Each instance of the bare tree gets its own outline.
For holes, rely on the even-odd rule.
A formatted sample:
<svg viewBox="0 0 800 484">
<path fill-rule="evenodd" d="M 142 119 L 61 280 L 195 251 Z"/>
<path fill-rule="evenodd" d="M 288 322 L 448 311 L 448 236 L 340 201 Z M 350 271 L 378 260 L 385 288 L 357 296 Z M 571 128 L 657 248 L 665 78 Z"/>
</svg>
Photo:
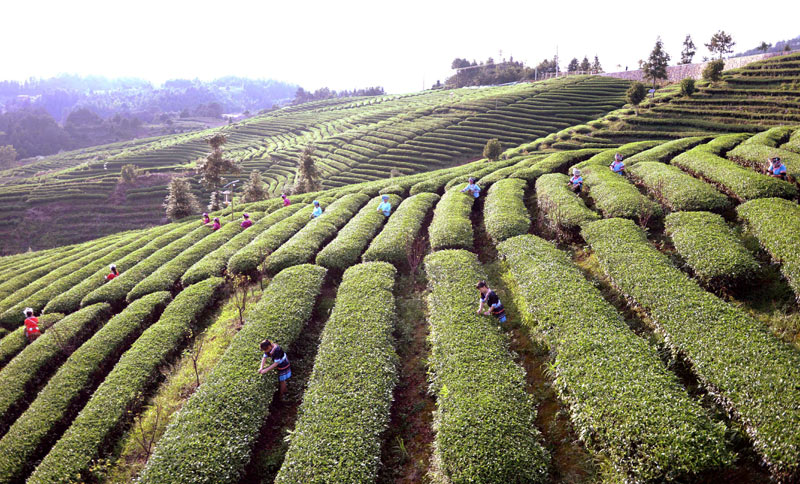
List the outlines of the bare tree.
<svg viewBox="0 0 800 484">
<path fill-rule="evenodd" d="M 159 423 L 164 415 L 164 410 L 161 402 L 155 400 L 153 408 L 155 420 L 149 430 L 144 427 L 145 414 L 140 414 L 136 416 L 132 434 L 134 441 L 138 444 L 145 456 L 145 461 L 149 460 L 150 456 L 158 434 Z"/>
<path fill-rule="evenodd" d="M 240 327 L 244 325 L 244 314 L 246 310 L 248 295 L 249 278 L 245 275 L 238 275 L 233 278 L 233 298 L 234 304 L 238 311 L 238 314 Z"/>
</svg>

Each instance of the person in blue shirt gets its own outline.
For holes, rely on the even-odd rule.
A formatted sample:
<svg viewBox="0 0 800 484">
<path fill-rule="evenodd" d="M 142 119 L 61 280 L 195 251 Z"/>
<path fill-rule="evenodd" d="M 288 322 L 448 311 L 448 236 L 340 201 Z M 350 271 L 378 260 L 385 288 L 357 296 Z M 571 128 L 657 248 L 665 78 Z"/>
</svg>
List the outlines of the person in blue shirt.
<svg viewBox="0 0 800 484">
<path fill-rule="evenodd" d="M 314 208 L 312 212 L 312 218 L 315 218 L 321 216 L 323 212 L 323 210 L 320 205 L 320 203 L 316 200 L 313 201 Z"/>
<path fill-rule="evenodd" d="M 389 196 L 387 195 L 382 195 L 382 203 L 380 203 L 377 209 L 378 211 L 382 212 L 384 216 L 389 217 L 391 213 L 391 204 L 389 201 Z"/>
<path fill-rule="evenodd" d="M 573 168 L 573 175 L 569 181 L 569 187 L 572 191 L 576 192 L 580 192 L 582 188 L 583 180 L 580 170 L 576 168 Z"/>
<path fill-rule="evenodd" d="M 461 192 L 469 192 L 474 198 L 478 198 L 480 194 L 480 187 L 474 182 L 474 178 L 470 177 L 468 181 L 468 185 L 463 189 L 462 188 Z"/>
<path fill-rule="evenodd" d="M 268 339 L 266 339 L 260 343 L 260 348 L 263 352 L 261 363 L 258 373 L 265 374 L 274 369 L 278 369 L 278 376 L 280 387 L 279 398 L 282 398 L 287 388 L 287 380 L 291 378 L 291 366 L 288 357 L 282 348 Z M 272 360 L 271 364 L 267 367 L 268 358 Z"/>
<path fill-rule="evenodd" d="M 617 152 L 614 157 L 614 161 L 609 166 L 612 171 L 617 174 L 624 175 L 624 171 L 625 167 L 622 155 Z"/>
<path fill-rule="evenodd" d="M 485 306 L 488 309 L 482 314 L 487 315 L 491 315 L 497 318 L 500 323 L 505 323 L 507 319 L 504 307 L 496 293 L 490 289 L 485 281 L 479 281 L 475 286 L 478 290 L 480 294 L 479 306 L 477 312 L 480 315 Z"/>
<path fill-rule="evenodd" d="M 779 157 L 774 157 L 769 160 L 767 168 L 767 172 L 771 177 L 786 180 L 787 176 L 787 170 L 785 165 L 784 165 Z"/>
</svg>

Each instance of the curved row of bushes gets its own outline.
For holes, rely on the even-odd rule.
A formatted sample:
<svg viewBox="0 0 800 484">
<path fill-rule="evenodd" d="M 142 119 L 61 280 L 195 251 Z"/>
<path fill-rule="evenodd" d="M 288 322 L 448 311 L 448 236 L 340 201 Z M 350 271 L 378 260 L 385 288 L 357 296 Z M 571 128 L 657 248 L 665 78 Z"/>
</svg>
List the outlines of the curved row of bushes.
<svg viewBox="0 0 800 484">
<path fill-rule="evenodd" d="M 118 305 L 125 301 L 128 294 L 136 285 L 162 266 L 196 243 L 212 233 L 212 229 L 201 225 L 180 238 L 159 249 L 155 252 L 141 260 L 119 276 L 91 292 L 80 303 L 84 306 L 98 302 L 107 302 L 113 305 Z"/>
<path fill-rule="evenodd" d="M 445 192 L 435 207 L 433 217 L 429 229 L 430 244 L 432 250 L 437 250 L 453 248 L 473 249 L 474 235 L 470 216 L 475 199 L 471 194 L 460 192 L 462 186 L 457 186 Z"/>
<path fill-rule="evenodd" d="M 559 173 L 541 175 L 537 180 L 535 185 L 538 209 L 552 228 L 558 228 L 568 231 L 575 231 L 583 224 L 600 218 L 599 214 L 589 209 L 581 199 L 568 188 L 569 177 Z"/>
<path fill-rule="evenodd" d="M 265 264 L 267 273 L 275 274 L 288 267 L 311 261 L 324 244 L 332 239 L 340 228 L 346 224 L 369 199 L 367 195 L 358 193 L 344 196 L 329 206 L 322 215 L 310 221 L 304 227 L 267 257 Z"/>
<path fill-rule="evenodd" d="M 700 210 L 723 211 L 731 206 L 730 200 L 711 185 L 689 175 L 675 166 L 653 161 L 642 161 L 631 167 L 628 171 L 632 179 L 638 184 L 645 187 L 663 206 L 673 211 L 695 211 Z"/>
<path fill-rule="evenodd" d="M 446 250 L 430 254 L 424 260 L 430 291 L 428 296 L 431 354 L 428 360 L 431 389 L 437 397 L 437 408 L 434 415 L 434 467 L 454 484 L 473 483 L 542 482 L 547 481 L 548 454 L 540 443 L 540 437 L 534 422 L 536 414 L 532 397 L 526 392 L 524 371 L 516 364 L 509 350 L 506 336 L 495 324 L 493 317 L 476 315 L 478 294 L 473 285 L 484 277 L 476 255 L 462 250 Z"/>
<path fill-rule="evenodd" d="M 423 224 L 432 207 L 440 200 L 439 194 L 423 192 L 404 200 L 397 208 L 395 212 L 389 219 L 383 229 L 372 241 L 362 257 L 363 261 L 383 261 L 391 263 L 398 267 L 407 264 L 408 254 L 411 246 L 418 237 Z"/>
<path fill-rule="evenodd" d="M 656 203 L 640 193 L 638 189 L 623 176 L 615 173 L 605 164 L 591 161 L 606 156 L 607 152 L 604 152 L 583 163 L 576 165 L 581 168 L 584 181 L 584 190 L 588 189 L 589 194 L 593 200 L 596 208 L 602 212 L 604 217 L 619 217 L 637 219 L 663 216 L 663 209 Z"/>
<path fill-rule="evenodd" d="M 6 364 L 27 346 L 28 342 L 25 332 L 25 327 L 21 326 L 3 337 L 0 341 L 0 369 Z M 61 313 L 49 313 L 40 316 L 38 325 L 42 333 L 65 316 Z"/>
<path fill-rule="evenodd" d="M 36 463 L 59 436 L 61 431 L 78 412 L 92 390 L 116 361 L 120 354 L 142 331 L 158 318 L 171 299 L 168 292 L 159 292 L 141 298 L 114 317 L 68 358 L 21 417 L 17 419 L 0 442 L 0 455 L 7 456 L 0 463 L 0 483 L 20 482 L 32 471 Z"/>
<path fill-rule="evenodd" d="M 171 225 L 166 225 L 149 229 L 146 235 L 142 236 L 142 241 L 148 241 L 145 245 L 129 253 L 121 258 L 113 258 L 112 261 L 120 272 L 124 272 L 143 259 L 165 245 L 186 234 L 192 227 L 188 224 L 175 226 Z M 82 299 L 87 295 L 104 284 L 106 275 L 110 272 L 107 265 L 103 265 L 77 285 L 51 299 L 43 309 L 43 313 L 69 313 L 79 309 Z"/>
<path fill-rule="evenodd" d="M 665 231 L 671 238 L 675 247 L 680 255 L 689 265 L 694 273 L 701 281 L 715 285 L 723 285 L 753 278 L 759 268 L 757 261 L 720 215 L 707 212 L 676 212 L 665 218 Z"/>
<path fill-rule="evenodd" d="M 377 209 L 382 200 L 380 196 L 371 200 L 337 233 L 336 238 L 324 247 L 316 256 L 316 263 L 327 268 L 342 271 L 357 263 L 364 250 L 389 218 Z M 398 195 L 391 194 L 388 199 L 392 207 L 392 212 L 396 211 L 402 199 Z"/>
<path fill-rule="evenodd" d="M 4 435 L 8 428 L 27 406 L 30 402 L 28 401 L 47 380 L 48 376 L 58 368 L 60 364 L 96 330 L 111 314 L 109 305 L 103 304 L 96 304 L 65 317 L 52 326 L 14 358 L 0 372 L 0 410 L 0 436 Z"/>
<path fill-rule="evenodd" d="M 655 348 L 632 332 L 619 314 L 565 254 L 546 241 L 532 235 L 524 235 L 507 240 L 497 247 L 503 261 L 524 322 L 534 331 L 541 333 L 555 355 L 554 368 L 555 385 L 561 399 L 569 404 L 571 417 L 577 433 L 590 449 L 610 457 L 615 468 L 633 482 L 671 481 L 730 464 L 734 456 L 725 448 L 725 424 L 712 422 L 705 410 L 686 393 L 675 376 L 665 368 Z"/>
<path fill-rule="evenodd" d="M 217 276 L 222 276 L 231 257 L 254 240 L 258 236 L 274 225 L 282 221 L 302 209 L 306 204 L 297 203 L 279 209 L 258 219 L 254 225 L 238 234 L 217 249 L 207 254 L 188 269 L 181 278 L 182 285 L 187 286 L 207 278 Z"/>
<path fill-rule="evenodd" d="M 252 447 L 266 418 L 277 387 L 276 373 L 262 375 L 257 373 L 261 352 L 258 344 L 266 337 L 280 345 L 291 357 L 293 345 L 311 315 L 321 288 L 326 271 L 322 267 L 304 264 L 285 269 L 272 279 L 267 290 L 269 295 L 264 297 L 248 311 L 245 324 L 228 347 L 217 365 L 170 423 L 166 431 L 159 441 L 138 482 L 143 483 L 234 483 L 238 481 L 251 457 Z"/>
<path fill-rule="evenodd" d="M 800 208 L 796 203 L 782 199 L 774 199 L 766 198 L 745 203 L 737 207 L 737 215 L 745 221 L 750 230 L 754 233 L 762 247 L 769 253 L 773 260 L 781 264 L 781 271 L 798 299 L 800 301 L 800 255 L 798 251 L 800 247 Z"/>
<path fill-rule="evenodd" d="M 530 216 L 524 202 L 526 182 L 520 179 L 510 178 L 497 181 L 488 191 L 484 207 L 484 221 L 487 233 L 492 240 L 497 243 L 514 236 L 527 233 L 531 224 Z"/>
<path fill-rule="evenodd" d="M 82 410 L 35 470 L 27 482 L 32 483 L 67 483 L 86 478 L 92 466 L 106 453 L 110 452 L 117 438 L 154 384 L 158 381 L 160 370 L 179 350 L 190 335 L 195 324 L 220 295 L 224 282 L 221 278 L 209 278 L 182 291 L 166 308 L 158 321 L 145 330 L 128 351 L 124 353 L 113 369 L 100 385 Z"/>
<path fill-rule="evenodd" d="M 782 478 L 796 475 L 800 464 L 800 390 L 796 383 L 800 380 L 800 353 L 771 334 L 768 329 L 741 310 L 730 305 L 702 289 L 684 273 L 671 265 L 667 257 L 650 245 L 644 233 L 630 221 L 622 219 L 609 219 L 588 224 L 582 231 L 583 237 L 591 246 L 603 269 L 617 287 L 648 313 L 674 352 L 686 358 L 700 381 L 734 417 L 741 421 L 756 450 L 775 475 Z"/>
<path fill-rule="evenodd" d="M 285 459 L 276 479 L 275 483 L 323 482 L 372 483 L 376 481 L 381 453 L 382 434 L 388 425 L 394 387 L 397 381 L 397 356 L 394 349 L 395 303 L 393 291 L 397 269 L 385 262 L 366 262 L 347 269 L 338 290 L 334 309 L 323 331 L 314 366 Z"/>
<path fill-rule="evenodd" d="M 698 136 L 694 137 L 689 137 L 668 141 L 632 155 L 624 161 L 627 167 L 631 167 L 641 162 L 655 162 L 668 163 L 671 159 L 677 155 L 711 139 L 709 136 Z"/>
</svg>

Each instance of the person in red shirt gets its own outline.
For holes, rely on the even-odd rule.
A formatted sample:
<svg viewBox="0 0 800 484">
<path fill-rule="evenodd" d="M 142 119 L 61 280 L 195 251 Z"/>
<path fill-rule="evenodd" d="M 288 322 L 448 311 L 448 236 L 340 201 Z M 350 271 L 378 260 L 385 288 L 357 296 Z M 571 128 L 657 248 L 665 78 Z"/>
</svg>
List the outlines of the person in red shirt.
<svg viewBox="0 0 800 484">
<path fill-rule="evenodd" d="M 24 321 L 25 329 L 25 335 L 30 344 L 37 339 L 41 334 L 38 324 L 39 322 L 38 318 L 33 316 L 34 312 L 32 308 L 25 308 L 23 313 L 26 318 Z"/>
<path fill-rule="evenodd" d="M 110 281 L 120 275 L 120 274 L 115 265 L 116 264 L 112 264 L 108 267 L 110 268 L 110 273 L 104 277 L 106 281 Z"/>
<path fill-rule="evenodd" d="M 241 226 L 244 230 L 245 229 L 253 225 L 253 223 L 249 218 L 249 214 L 247 213 L 243 213 L 243 223 L 242 221 Z"/>
</svg>

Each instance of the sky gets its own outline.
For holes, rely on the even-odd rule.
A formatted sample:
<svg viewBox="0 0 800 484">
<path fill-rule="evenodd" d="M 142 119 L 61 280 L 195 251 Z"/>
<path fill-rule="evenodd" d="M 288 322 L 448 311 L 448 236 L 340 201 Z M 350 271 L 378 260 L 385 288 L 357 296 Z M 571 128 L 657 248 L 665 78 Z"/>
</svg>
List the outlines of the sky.
<svg viewBox="0 0 800 484">
<path fill-rule="evenodd" d="M 668 2 L 588 1 L 579 0 L 547 2 L 498 0 L 477 2 L 440 0 L 366 1 L 270 1 L 138 0 L 134 2 L 76 0 L 71 2 L 8 0 L 0 8 L 4 21 L 0 33 L 0 80 L 53 76 L 61 73 L 145 78 L 157 84 L 172 78 L 198 78 L 206 80 L 227 75 L 273 79 L 295 83 L 312 90 L 325 86 L 338 90 L 380 85 L 389 93 L 415 92 L 451 75 L 450 64 L 457 57 L 479 60 L 509 57 L 534 65 L 558 52 L 562 68 L 574 57 L 597 56 L 607 72 L 634 68 L 648 55 L 659 35 L 674 65 L 679 59 L 684 38 L 690 34 L 698 48 L 696 62 L 708 53 L 703 45 L 719 29 L 732 34 L 737 52 L 754 48 L 763 41 L 771 43 L 800 35 L 800 5 L 796 1 L 776 0 L 745 10 L 736 2 L 672 0 Z"/>
</svg>

